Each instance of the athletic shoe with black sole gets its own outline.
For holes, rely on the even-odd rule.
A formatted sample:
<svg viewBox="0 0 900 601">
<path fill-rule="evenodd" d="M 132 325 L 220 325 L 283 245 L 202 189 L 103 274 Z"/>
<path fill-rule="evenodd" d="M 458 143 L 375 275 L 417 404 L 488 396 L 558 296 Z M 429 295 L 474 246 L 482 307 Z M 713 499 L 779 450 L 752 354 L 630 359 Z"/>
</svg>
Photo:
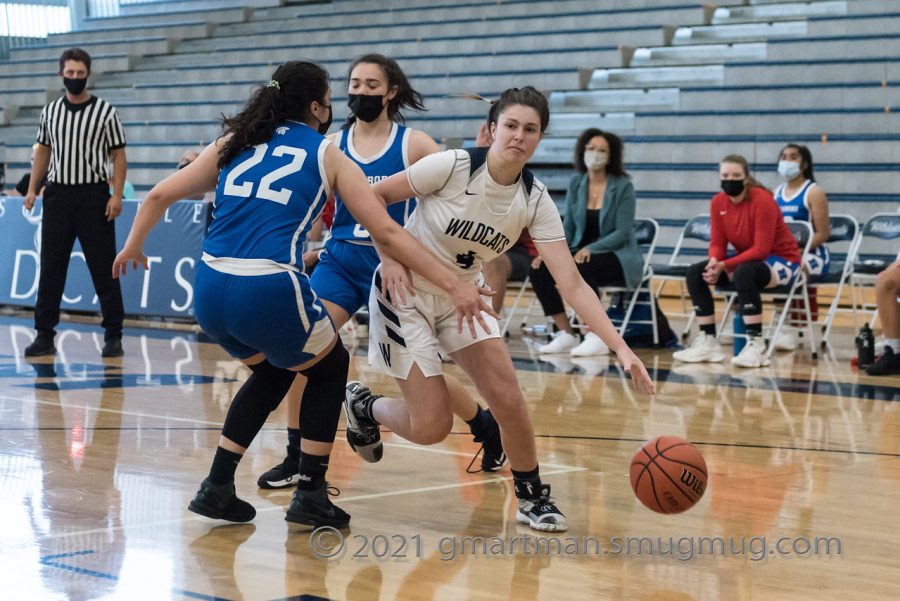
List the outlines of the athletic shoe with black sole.
<svg viewBox="0 0 900 601">
<path fill-rule="evenodd" d="M 317 488 L 310 491 L 297 488 L 285 516 L 285 521 L 307 525 L 317 528 L 323 526 L 328 526 L 340 529 L 348 527 L 351 516 L 346 512 L 332 503 L 329 495 L 336 496 L 340 493 L 336 488 L 330 486 L 326 482 Z"/>
<path fill-rule="evenodd" d="M 193 512 L 210 518 L 242 523 L 251 521 L 256 516 L 256 510 L 251 504 L 238 498 L 235 491 L 234 483 L 222 485 L 215 485 L 206 478 L 201 484 L 199 489 L 194 498 L 189 504 L 188 509 Z"/>
</svg>

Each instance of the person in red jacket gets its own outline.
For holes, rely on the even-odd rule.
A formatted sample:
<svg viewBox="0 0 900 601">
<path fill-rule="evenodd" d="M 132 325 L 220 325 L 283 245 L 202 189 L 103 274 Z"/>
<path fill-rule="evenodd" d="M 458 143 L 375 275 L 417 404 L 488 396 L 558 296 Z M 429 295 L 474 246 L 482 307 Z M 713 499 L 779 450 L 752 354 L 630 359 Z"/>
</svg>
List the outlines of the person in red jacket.
<svg viewBox="0 0 900 601">
<path fill-rule="evenodd" d="M 714 301 L 709 286 L 731 282 L 737 292 L 737 311 L 743 315 L 748 341 L 742 351 L 732 359 L 732 364 L 741 367 L 760 367 L 768 364 L 765 354 L 766 346 L 762 336 L 762 302 L 760 293 L 763 289 L 791 283 L 801 265 L 800 251 L 772 194 L 751 177 L 747 160 L 739 155 L 728 155 L 720 163 L 721 191 L 713 197 L 710 208 L 711 224 L 711 239 L 708 259 L 690 266 L 686 278 L 700 330 L 690 347 L 673 354 L 674 359 L 690 363 L 723 361 L 725 356 L 716 338 Z M 728 257 L 728 244 L 736 251 Z"/>
</svg>

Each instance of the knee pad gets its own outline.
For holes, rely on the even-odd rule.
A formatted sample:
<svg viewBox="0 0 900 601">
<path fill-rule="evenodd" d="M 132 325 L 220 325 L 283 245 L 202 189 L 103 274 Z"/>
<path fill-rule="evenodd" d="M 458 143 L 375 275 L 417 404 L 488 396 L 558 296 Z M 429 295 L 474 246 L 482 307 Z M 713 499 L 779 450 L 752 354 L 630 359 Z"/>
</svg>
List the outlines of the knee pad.
<svg viewBox="0 0 900 601">
<path fill-rule="evenodd" d="M 339 340 L 329 353 L 313 366 L 300 372 L 308 379 L 301 401 L 300 416 L 300 431 L 302 439 L 330 443 L 334 441 L 345 393 L 350 359 L 349 354 Z"/>
<path fill-rule="evenodd" d="M 768 284 L 771 278 L 771 271 L 766 263 L 759 261 L 752 261 L 741 265 L 736 268 L 733 279 L 734 287 L 737 291 L 738 311 L 744 315 L 759 315 L 762 311 L 762 302 L 760 293 Z"/>
<path fill-rule="evenodd" d="M 253 372 L 235 396 L 229 409 L 222 432 L 223 436 L 243 447 L 248 447 L 265 422 L 271 412 L 278 407 L 282 399 L 287 393 L 296 376 L 296 372 L 271 365 L 267 359 L 248 368 Z"/>
</svg>

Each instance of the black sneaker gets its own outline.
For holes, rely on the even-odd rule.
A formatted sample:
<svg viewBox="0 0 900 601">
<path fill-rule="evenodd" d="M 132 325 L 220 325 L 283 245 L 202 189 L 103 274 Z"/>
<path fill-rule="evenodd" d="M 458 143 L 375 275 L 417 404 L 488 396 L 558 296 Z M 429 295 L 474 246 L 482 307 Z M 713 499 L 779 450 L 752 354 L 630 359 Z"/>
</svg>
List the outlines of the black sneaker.
<svg viewBox="0 0 900 601">
<path fill-rule="evenodd" d="M 563 513 L 556 507 L 555 502 L 550 496 L 550 485 L 542 485 L 540 496 L 530 499 L 518 499 L 517 521 L 524 524 L 528 524 L 531 528 L 539 531 L 560 532 L 567 530 L 567 522 Z"/>
<path fill-rule="evenodd" d="M 466 471 L 472 473 L 477 473 L 477 470 L 472 470 L 471 466 L 480 454 L 481 456 L 481 470 L 485 472 L 495 472 L 504 468 L 507 462 L 507 457 L 503 449 L 502 444 L 499 427 L 489 408 L 484 412 L 488 415 L 489 421 L 488 426 L 481 432 L 474 437 L 474 441 L 482 443 L 482 447 L 473 459 Z"/>
<path fill-rule="evenodd" d="M 372 394 L 370 390 L 359 381 L 352 381 L 347 384 L 344 405 L 347 421 L 346 435 L 349 444 L 356 453 L 367 462 L 374 463 L 380 461 L 383 455 L 383 446 L 378 425 L 372 422 L 364 413 L 364 406 L 368 401 L 381 397 Z"/>
<path fill-rule="evenodd" d="M 299 458 L 288 455 L 281 464 L 277 465 L 260 476 L 257 483 L 260 488 L 267 489 L 276 489 L 285 488 L 291 486 L 296 486 L 299 473 Z"/>
<path fill-rule="evenodd" d="M 106 338 L 101 353 L 101 357 L 107 358 L 116 357 L 121 357 L 125 354 L 122 345 L 122 340 L 120 336 L 112 336 Z"/>
<path fill-rule="evenodd" d="M 235 522 L 249 522 L 256 516 L 256 510 L 252 505 L 240 499 L 236 495 L 234 484 L 217 485 L 205 479 L 201 484 L 199 489 L 194 498 L 189 504 L 188 509 L 193 512 L 207 517 Z"/>
<path fill-rule="evenodd" d="M 866 368 L 866 372 L 870 375 L 874 376 L 893 375 L 900 375 L 900 354 L 895 353 L 891 346 L 885 346 L 883 352 L 874 364 L 870 365 Z"/>
<path fill-rule="evenodd" d="M 54 337 L 45 335 L 39 334 L 35 340 L 24 350 L 24 355 L 27 357 L 34 357 L 55 355 L 56 351 L 54 344 Z"/>
<path fill-rule="evenodd" d="M 343 510 L 332 503 L 329 495 L 336 496 L 340 494 L 337 488 L 329 486 L 325 481 L 321 486 L 311 491 L 298 489 L 294 493 L 293 497 L 285 517 L 286 521 L 307 525 L 317 528 L 323 526 L 328 526 L 336 528 L 346 528 L 349 524 L 351 516 Z"/>
</svg>

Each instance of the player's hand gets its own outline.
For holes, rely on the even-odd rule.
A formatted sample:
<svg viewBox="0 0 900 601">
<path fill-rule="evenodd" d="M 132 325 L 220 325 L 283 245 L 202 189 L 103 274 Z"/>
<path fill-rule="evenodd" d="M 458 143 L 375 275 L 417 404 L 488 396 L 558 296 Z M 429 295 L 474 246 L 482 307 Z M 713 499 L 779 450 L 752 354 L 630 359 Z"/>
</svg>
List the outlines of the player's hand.
<svg viewBox="0 0 900 601">
<path fill-rule="evenodd" d="M 703 273 L 703 278 L 705 282 L 712 285 L 717 283 L 720 275 L 724 269 L 724 262 L 719 262 L 713 257 L 711 257 Z"/>
<path fill-rule="evenodd" d="M 108 221 L 112 221 L 122 213 L 122 198 L 119 196 L 111 196 L 107 203 L 105 214 Z"/>
<path fill-rule="evenodd" d="M 655 395 L 655 386 L 646 369 L 641 361 L 627 345 L 623 345 L 623 347 L 616 350 L 617 359 L 621 362 L 624 368 L 631 376 L 632 382 L 635 389 L 649 395 Z"/>
<path fill-rule="evenodd" d="M 28 192 L 24 198 L 24 208 L 30 211 L 33 209 L 35 203 L 36 197 L 35 193 Z"/>
<path fill-rule="evenodd" d="M 313 268 L 319 261 L 319 255 L 323 251 L 319 250 L 303 252 L 302 258 L 304 266 L 307 271 Z"/>
<path fill-rule="evenodd" d="M 486 334 L 492 332 L 481 314 L 486 313 L 497 319 L 501 317 L 484 301 L 484 296 L 492 296 L 496 293 L 489 288 L 471 283 L 460 282 L 449 295 L 456 310 L 458 321 L 458 333 L 462 333 L 464 320 L 468 325 L 469 330 L 474 340 L 476 336 L 475 321 L 480 324 Z"/>
<path fill-rule="evenodd" d="M 112 272 L 113 279 L 125 275 L 129 261 L 132 265 L 132 269 L 136 270 L 138 264 L 142 265 L 145 270 L 149 269 L 148 259 L 143 253 L 141 249 L 132 249 L 126 246 L 116 257 L 113 263 Z"/>
<path fill-rule="evenodd" d="M 579 264 L 589 262 L 592 254 L 590 250 L 586 248 L 581 248 L 583 249 L 578 250 L 573 257 L 575 263 Z"/>
<path fill-rule="evenodd" d="M 382 288 L 381 292 L 383 296 L 393 303 L 407 304 L 407 299 L 406 292 L 408 292 L 411 298 L 415 296 L 415 290 L 412 284 L 410 271 L 406 266 L 394 260 L 387 257 L 383 257 L 381 268 Z"/>
<path fill-rule="evenodd" d="M 540 256 L 536 256 L 532 261 L 531 266 L 532 269 L 538 269 L 541 267 L 542 263 L 542 259 Z"/>
</svg>

